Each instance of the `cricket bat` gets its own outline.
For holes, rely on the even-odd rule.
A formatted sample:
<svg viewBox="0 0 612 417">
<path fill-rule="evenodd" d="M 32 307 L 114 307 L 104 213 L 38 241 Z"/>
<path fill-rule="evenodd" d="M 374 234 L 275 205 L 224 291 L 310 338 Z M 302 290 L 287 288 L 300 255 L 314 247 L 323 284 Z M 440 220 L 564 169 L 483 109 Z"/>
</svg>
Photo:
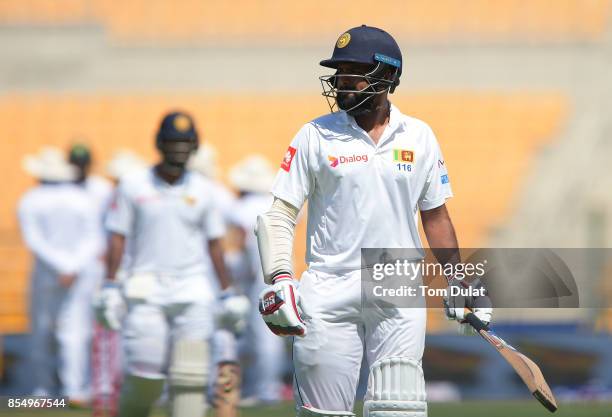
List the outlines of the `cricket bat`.
<svg viewBox="0 0 612 417">
<path fill-rule="evenodd" d="M 474 314 L 466 311 L 465 319 L 480 335 L 496 349 L 513 368 L 520 377 L 534 397 L 545 407 L 551 412 L 555 412 L 558 409 L 556 400 L 539 367 L 530 359 L 518 351 L 512 346 L 496 335 Z"/>
</svg>

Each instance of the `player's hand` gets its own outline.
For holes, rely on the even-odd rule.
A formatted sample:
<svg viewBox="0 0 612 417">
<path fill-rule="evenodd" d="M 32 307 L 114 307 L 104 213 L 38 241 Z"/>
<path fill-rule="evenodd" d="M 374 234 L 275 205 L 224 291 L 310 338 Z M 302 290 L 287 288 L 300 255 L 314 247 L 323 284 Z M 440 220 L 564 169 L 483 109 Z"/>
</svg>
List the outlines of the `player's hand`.
<svg viewBox="0 0 612 417">
<path fill-rule="evenodd" d="M 217 318 L 218 326 L 234 333 L 241 333 L 246 326 L 247 316 L 249 311 L 250 303 L 246 296 L 236 294 L 234 290 L 231 287 L 224 290 L 221 295 L 221 311 Z"/>
<path fill-rule="evenodd" d="M 118 284 L 112 281 L 107 281 L 94 297 L 94 308 L 97 321 L 106 328 L 115 331 L 120 329 L 123 318 L 127 311 L 127 307 L 120 288 Z"/>
<path fill-rule="evenodd" d="M 465 280 L 458 280 L 451 277 L 447 291 L 447 296 L 443 298 L 444 308 L 447 319 L 460 322 L 459 333 L 469 335 L 476 334 L 473 328 L 465 320 L 466 312 L 466 308 L 477 316 L 482 321 L 486 324 L 491 323 L 492 313 L 492 303 L 486 292 L 486 289 L 479 279 Z M 464 294 L 451 295 L 454 293 L 464 292 L 471 291 L 473 295 L 462 295 Z"/>
<path fill-rule="evenodd" d="M 307 331 L 305 322 L 302 317 L 303 307 L 301 298 L 294 280 L 288 276 L 278 280 L 271 286 L 263 290 L 259 297 L 259 310 L 266 324 L 274 334 L 281 336 L 299 336 L 304 337 Z"/>
</svg>

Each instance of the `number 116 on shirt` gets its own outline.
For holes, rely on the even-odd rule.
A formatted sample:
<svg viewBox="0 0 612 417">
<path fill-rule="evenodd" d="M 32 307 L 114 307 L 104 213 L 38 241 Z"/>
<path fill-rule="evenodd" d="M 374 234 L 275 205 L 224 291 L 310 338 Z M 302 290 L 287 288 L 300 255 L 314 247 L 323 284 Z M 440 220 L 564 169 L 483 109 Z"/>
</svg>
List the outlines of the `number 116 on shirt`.
<svg viewBox="0 0 612 417">
<path fill-rule="evenodd" d="M 412 164 L 398 163 L 396 165 L 399 171 L 402 171 L 411 172 L 412 168 Z"/>
</svg>

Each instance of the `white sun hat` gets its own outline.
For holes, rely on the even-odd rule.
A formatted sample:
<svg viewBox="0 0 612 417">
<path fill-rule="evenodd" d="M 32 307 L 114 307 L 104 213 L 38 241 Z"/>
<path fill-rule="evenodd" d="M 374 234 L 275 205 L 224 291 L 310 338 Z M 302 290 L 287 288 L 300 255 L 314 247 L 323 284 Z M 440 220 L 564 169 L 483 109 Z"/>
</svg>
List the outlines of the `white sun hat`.
<svg viewBox="0 0 612 417">
<path fill-rule="evenodd" d="M 118 180 L 129 173 L 144 169 L 148 166 L 145 160 L 131 150 L 120 150 L 115 153 L 111 159 L 106 165 L 106 173 L 112 178 Z"/>
<path fill-rule="evenodd" d="M 27 173 L 40 180 L 57 182 L 70 181 L 76 180 L 78 176 L 78 171 L 76 167 L 70 164 L 67 160 L 64 152 L 57 147 L 45 146 L 36 154 L 30 154 L 25 156 L 22 161 L 22 167 Z"/>
<path fill-rule="evenodd" d="M 276 174 L 275 170 L 269 162 L 262 155 L 254 154 L 244 159 L 237 164 L 230 170 L 229 177 L 230 184 L 239 191 L 254 192 L 264 193 L 270 191 Z"/>
<path fill-rule="evenodd" d="M 217 160 L 218 153 L 215 147 L 209 144 L 202 144 L 198 149 L 191 157 L 188 164 L 188 168 L 197 172 L 198 172 L 208 178 L 215 179 L 218 173 Z"/>
</svg>

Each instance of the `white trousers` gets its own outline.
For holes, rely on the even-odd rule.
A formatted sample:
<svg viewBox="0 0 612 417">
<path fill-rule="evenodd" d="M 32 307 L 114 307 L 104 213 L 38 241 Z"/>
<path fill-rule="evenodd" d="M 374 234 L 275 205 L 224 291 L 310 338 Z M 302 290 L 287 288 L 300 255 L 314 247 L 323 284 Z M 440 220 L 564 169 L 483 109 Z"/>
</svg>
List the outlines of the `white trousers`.
<svg viewBox="0 0 612 417">
<path fill-rule="evenodd" d="M 297 407 L 304 405 L 326 410 L 349 411 L 353 409 L 361 364 L 364 353 L 368 365 L 378 360 L 390 357 L 406 357 L 420 361 L 423 355 L 426 323 L 426 312 L 424 308 L 388 309 L 362 308 L 361 297 L 361 279 L 359 270 L 340 275 L 332 275 L 309 270 L 302 275 L 299 290 L 305 304 L 314 321 L 305 338 L 294 337 L 293 355 L 295 372 L 294 385 L 294 395 Z"/>
<path fill-rule="evenodd" d="M 122 344 L 126 369 L 128 374 L 144 378 L 161 379 L 166 377 L 173 346 L 178 340 L 200 340 L 209 342 L 213 332 L 214 314 L 214 302 L 206 276 L 197 276 L 182 278 L 164 277 L 163 279 L 152 276 L 151 288 L 146 291 L 150 294 L 146 299 L 132 300 L 128 299 L 128 313 L 124 321 L 122 331 Z"/>
<path fill-rule="evenodd" d="M 58 275 L 41 262 L 36 262 L 32 276 L 32 282 L 30 291 L 31 337 L 31 357 L 33 378 L 36 392 L 58 393 L 56 385 L 56 372 L 61 385 L 60 393 L 71 398 L 86 400 L 90 394 L 90 344 L 93 326 L 92 297 L 102 275 L 102 267 L 96 263 L 80 274 L 72 286 L 66 289 L 58 285 Z"/>
</svg>

